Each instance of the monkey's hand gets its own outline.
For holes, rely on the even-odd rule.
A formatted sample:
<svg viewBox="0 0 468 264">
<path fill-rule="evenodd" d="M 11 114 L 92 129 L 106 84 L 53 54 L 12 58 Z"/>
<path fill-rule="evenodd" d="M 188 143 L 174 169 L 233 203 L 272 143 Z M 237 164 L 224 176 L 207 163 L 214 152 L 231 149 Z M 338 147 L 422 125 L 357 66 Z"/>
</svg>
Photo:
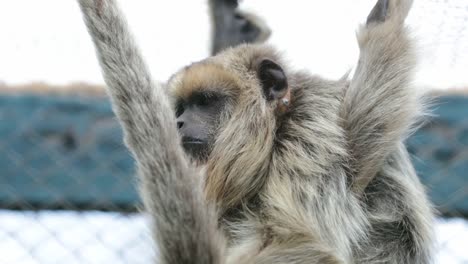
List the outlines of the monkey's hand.
<svg viewBox="0 0 468 264">
<path fill-rule="evenodd" d="M 403 24 L 412 6 L 413 0 L 378 0 L 377 4 L 373 8 L 367 18 L 366 26 L 372 26 L 372 24 L 378 24 L 387 22 Z"/>
<path fill-rule="evenodd" d="M 270 36 L 271 32 L 270 28 L 266 24 L 263 19 L 252 13 L 238 10 L 239 1 L 235 0 L 209 0 L 209 4 L 211 11 L 213 32 L 212 55 L 214 55 L 220 51 L 225 49 L 231 47 L 244 43 L 264 42 Z"/>
<path fill-rule="evenodd" d="M 348 135 L 348 144 L 351 157 L 349 163 L 350 175 L 354 190 L 359 193 L 363 191 L 380 169 L 387 156 L 407 134 L 421 110 L 421 105 L 415 89 L 411 89 L 412 74 L 416 61 L 413 48 L 413 44 L 404 25 L 404 21 L 407 16 L 412 4 L 412 0 L 379 0 L 368 16 L 366 24 L 362 26 L 357 36 L 360 49 L 360 56 L 357 68 L 349 87 L 345 92 L 341 112 L 345 131 Z"/>
</svg>

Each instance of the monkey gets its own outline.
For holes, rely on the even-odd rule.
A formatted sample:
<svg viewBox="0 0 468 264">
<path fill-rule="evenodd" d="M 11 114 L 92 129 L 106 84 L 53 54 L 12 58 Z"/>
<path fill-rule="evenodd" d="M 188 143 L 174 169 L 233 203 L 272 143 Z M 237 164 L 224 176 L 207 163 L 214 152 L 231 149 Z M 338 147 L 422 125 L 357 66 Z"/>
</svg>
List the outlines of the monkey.
<svg viewBox="0 0 468 264">
<path fill-rule="evenodd" d="M 212 30 L 212 40 L 211 54 L 214 55 L 226 48 L 243 43 L 261 43 L 266 41 L 271 34 L 271 30 L 259 16 L 249 12 L 238 10 L 239 5 L 238 0 L 208 0 L 208 4 L 210 9 L 210 13 Z"/>
<path fill-rule="evenodd" d="M 378 0 L 357 33 L 360 55 L 353 77 L 331 80 L 290 67 L 279 51 L 267 44 L 244 44 L 226 49 L 213 56 L 186 66 L 164 83 L 155 83 L 127 26 L 125 19 L 114 0 L 78 0 L 100 64 L 114 111 L 124 131 L 124 142 L 135 159 L 140 191 L 144 206 L 152 221 L 152 235 L 159 249 L 158 263 L 430 263 L 432 259 L 433 237 L 433 209 L 418 178 L 403 142 L 424 114 L 424 99 L 410 86 L 416 64 L 415 42 L 404 23 L 412 4 L 412 0 Z"/>
</svg>

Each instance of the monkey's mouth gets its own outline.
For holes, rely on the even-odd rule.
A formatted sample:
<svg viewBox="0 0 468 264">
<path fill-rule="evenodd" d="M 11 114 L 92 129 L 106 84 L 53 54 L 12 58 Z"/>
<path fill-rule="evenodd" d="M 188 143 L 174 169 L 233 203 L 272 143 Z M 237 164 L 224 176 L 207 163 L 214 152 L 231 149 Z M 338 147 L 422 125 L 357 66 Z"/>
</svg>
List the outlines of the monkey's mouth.
<svg viewBox="0 0 468 264">
<path fill-rule="evenodd" d="M 182 145 L 186 153 L 188 154 L 199 161 L 204 160 L 207 158 L 209 151 L 209 145 L 207 141 L 201 139 L 189 137 L 183 137 L 182 140 Z"/>
<path fill-rule="evenodd" d="M 195 145 L 206 144 L 206 141 L 201 139 L 190 137 L 184 136 L 182 139 L 182 144 L 185 145 Z"/>
</svg>

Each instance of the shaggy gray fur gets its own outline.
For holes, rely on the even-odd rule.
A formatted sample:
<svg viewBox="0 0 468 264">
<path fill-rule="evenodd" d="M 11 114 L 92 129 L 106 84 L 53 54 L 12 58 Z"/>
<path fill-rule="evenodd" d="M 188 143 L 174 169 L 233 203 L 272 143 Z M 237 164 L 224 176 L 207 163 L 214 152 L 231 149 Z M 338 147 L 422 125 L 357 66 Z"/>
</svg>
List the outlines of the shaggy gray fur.
<svg viewBox="0 0 468 264">
<path fill-rule="evenodd" d="M 220 247 L 224 242 L 218 232 L 214 210 L 203 201 L 201 186 L 196 180 L 199 176 L 197 171 L 190 167 L 181 148 L 173 111 L 167 96 L 161 86 L 155 84 L 127 28 L 127 24 L 117 7 L 115 1 L 105 1 L 84 0 L 79 2 L 87 25 L 94 41 L 105 79 L 114 110 L 124 129 L 126 143 L 136 160 L 145 207 L 151 215 L 155 225 L 154 233 L 157 241 L 165 241 L 159 244 L 162 259 L 164 263 L 219 263 L 223 252 Z"/>
</svg>

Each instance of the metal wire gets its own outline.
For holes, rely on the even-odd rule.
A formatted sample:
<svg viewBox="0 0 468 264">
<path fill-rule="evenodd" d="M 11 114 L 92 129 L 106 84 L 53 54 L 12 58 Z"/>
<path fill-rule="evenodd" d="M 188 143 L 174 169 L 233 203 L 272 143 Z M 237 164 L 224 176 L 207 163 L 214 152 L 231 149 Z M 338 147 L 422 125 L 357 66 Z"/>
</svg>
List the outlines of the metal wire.
<svg viewBox="0 0 468 264">
<path fill-rule="evenodd" d="M 152 252 L 146 218 L 138 212 L 138 198 L 133 175 L 133 162 L 123 145 L 121 131 L 113 116 L 109 103 L 103 98 L 80 97 L 14 96 L 0 96 L 0 231 L 0 263 L 147 263 L 158 252 Z M 464 218 L 468 217 L 468 99 L 455 96 L 445 98 L 436 104 L 436 116 L 409 139 L 407 145 L 419 174 L 441 216 Z M 434 50 L 443 49 L 446 55 L 432 60 L 431 63 L 456 67 L 468 67 L 468 3 L 464 0 L 449 1 L 433 0 L 416 3 L 423 8 L 418 17 L 426 17 L 432 12 L 442 14 L 447 20 L 435 21 L 433 44 Z M 451 241 L 463 241 L 462 234 L 456 232 L 450 233 L 450 226 L 465 224 L 468 229 L 468 221 L 439 219 L 439 231 L 448 235 L 438 240 L 437 253 L 441 252 L 454 263 L 468 263 L 468 258 L 462 257 L 451 245 Z M 439 261 L 448 259 L 440 257 Z"/>
</svg>

